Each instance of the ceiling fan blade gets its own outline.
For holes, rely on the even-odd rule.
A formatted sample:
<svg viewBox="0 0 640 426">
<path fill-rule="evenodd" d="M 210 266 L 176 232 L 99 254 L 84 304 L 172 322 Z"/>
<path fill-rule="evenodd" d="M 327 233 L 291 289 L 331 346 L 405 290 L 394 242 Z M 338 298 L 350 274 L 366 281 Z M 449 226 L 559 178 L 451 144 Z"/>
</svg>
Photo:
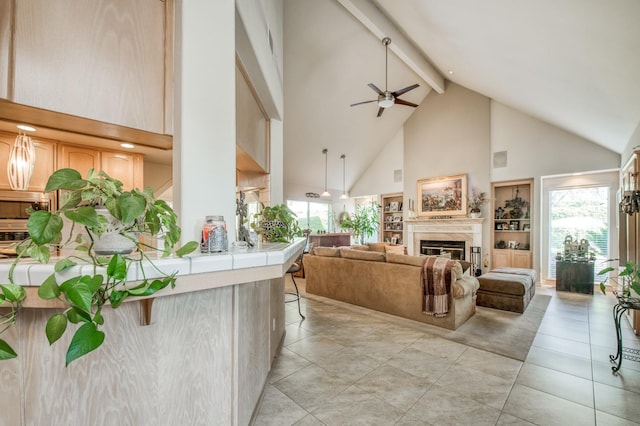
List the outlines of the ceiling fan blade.
<svg viewBox="0 0 640 426">
<path fill-rule="evenodd" d="M 377 117 L 381 117 L 382 113 L 383 113 L 385 108 L 380 107 L 377 114 Z"/>
<path fill-rule="evenodd" d="M 363 104 L 374 102 L 378 101 L 376 100 L 368 100 L 370 101 L 366 101 L 355 103 L 350 105 L 351 107 Z"/>
<path fill-rule="evenodd" d="M 393 97 L 397 97 L 405 93 L 418 87 L 419 87 L 419 84 L 413 84 L 415 85 L 408 86 L 402 89 L 392 92 Z"/>
<path fill-rule="evenodd" d="M 380 95 L 384 96 L 384 92 L 379 89 L 375 84 L 371 83 L 369 83 L 368 86 L 373 90 Z"/>
<path fill-rule="evenodd" d="M 419 105 L 403 100 L 396 97 L 394 101 L 395 104 L 405 105 L 407 106 L 416 107 Z"/>
</svg>

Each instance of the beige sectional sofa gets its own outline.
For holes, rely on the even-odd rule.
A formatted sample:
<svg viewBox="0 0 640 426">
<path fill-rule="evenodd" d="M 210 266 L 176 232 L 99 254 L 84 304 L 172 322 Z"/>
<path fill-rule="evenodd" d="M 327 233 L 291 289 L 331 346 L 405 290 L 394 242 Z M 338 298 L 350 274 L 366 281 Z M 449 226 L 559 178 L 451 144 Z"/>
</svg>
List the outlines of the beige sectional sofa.
<svg viewBox="0 0 640 426">
<path fill-rule="evenodd" d="M 475 314 L 476 292 L 479 286 L 476 278 L 463 273 L 462 265 L 456 261 L 451 273 L 451 291 L 448 315 L 441 317 L 425 314 L 423 310 L 422 283 L 424 256 L 407 256 L 396 248 L 383 243 L 373 243 L 366 246 L 334 248 L 318 247 L 312 250 L 303 260 L 305 271 L 307 293 L 345 302 L 394 315 L 450 329 L 456 329 Z"/>
</svg>

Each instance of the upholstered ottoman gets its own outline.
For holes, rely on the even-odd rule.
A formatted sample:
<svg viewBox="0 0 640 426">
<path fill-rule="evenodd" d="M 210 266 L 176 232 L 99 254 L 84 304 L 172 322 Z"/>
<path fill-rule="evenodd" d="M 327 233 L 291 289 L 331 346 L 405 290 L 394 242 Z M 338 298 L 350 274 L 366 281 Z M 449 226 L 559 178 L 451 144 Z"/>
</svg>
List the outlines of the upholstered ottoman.
<svg viewBox="0 0 640 426">
<path fill-rule="evenodd" d="M 529 302 L 535 293 L 535 284 L 537 277 L 535 270 L 520 268 L 511 268 L 504 267 L 494 269 L 489 272 L 478 277 L 480 287 L 477 292 L 477 296 L 476 305 L 522 313 L 524 312 Z"/>
</svg>

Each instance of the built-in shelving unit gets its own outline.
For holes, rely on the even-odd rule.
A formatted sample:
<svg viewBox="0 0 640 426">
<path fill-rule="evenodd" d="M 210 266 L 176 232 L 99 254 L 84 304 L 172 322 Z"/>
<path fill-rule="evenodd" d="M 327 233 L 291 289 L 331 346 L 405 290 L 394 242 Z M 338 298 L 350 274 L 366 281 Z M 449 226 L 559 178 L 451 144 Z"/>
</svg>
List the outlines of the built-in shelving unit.
<svg viewBox="0 0 640 426">
<path fill-rule="evenodd" d="M 491 197 L 493 209 L 492 230 L 492 268 L 505 267 L 532 268 L 532 243 L 533 219 L 532 214 L 533 210 L 533 178 L 521 180 L 492 183 L 492 193 Z"/>
<path fill-rule="evenodd" d="M 379 234 L 381 242 L 394 242 L 398 244 L 403 244 L 403 228 L 404 224 L 403 219 L 403 193 L 394 193 L 390 194 L 382 194 L 380 203 L 382 207 L 382 211 L 380 217 L 380 230 Z"/>
</svg>

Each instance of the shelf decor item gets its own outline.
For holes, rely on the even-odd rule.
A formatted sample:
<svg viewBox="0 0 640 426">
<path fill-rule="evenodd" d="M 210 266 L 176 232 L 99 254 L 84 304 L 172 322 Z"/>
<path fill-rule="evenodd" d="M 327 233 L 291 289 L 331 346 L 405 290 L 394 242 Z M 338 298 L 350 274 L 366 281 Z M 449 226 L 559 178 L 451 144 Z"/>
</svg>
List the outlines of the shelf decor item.
<svg viewBox="0 0 640 426">
<path fill-rule="evenodd" d="M 430 217 L 447 215 L 450 216 L 463 216 L 467 215 L 467 174 L 423 179 L 417 181 L 417 190 L 419 203 L 417 214 L 418 217 Z"/>
<path fill-rule="evenodd" d="M 468 198 L 469 216 L 472 218 L 480 218 L 482 213 L 481 212 L 481 206 L 489 202 L 485 192 L 477 192 L 475 188 L 472 191 L 472 195 Z"/>
<path fill-rule="evenodd" d="M 505 200 L 505 209 L 509 209 L 509 219 L 520 219 L 528 216 L 528 209 L 529 203 L 524 199 L 520 195 L 520 190 L 516 186 L 515 194 L 514 198 L 510 200 Z M 523 211 L 527 208 L 527 212 Z"/>
</svg>

